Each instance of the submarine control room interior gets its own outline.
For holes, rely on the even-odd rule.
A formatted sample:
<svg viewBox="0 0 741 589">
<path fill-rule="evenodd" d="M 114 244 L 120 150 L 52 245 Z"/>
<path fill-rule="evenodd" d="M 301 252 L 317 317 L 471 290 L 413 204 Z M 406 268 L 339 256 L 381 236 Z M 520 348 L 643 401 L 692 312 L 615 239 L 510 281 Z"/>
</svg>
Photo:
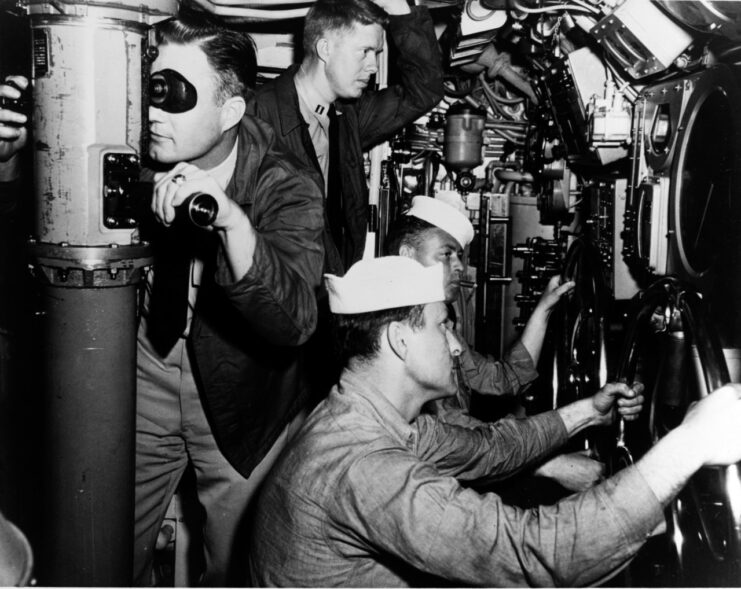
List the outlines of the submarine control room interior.
<svg viewBox="0 0 741 589">
<path fill-rule="evenodd" d="M 499 360 L 519 340 L 554 283 L 574 283 L 549 310 L 533 381 L 515 398 L 499 399 L 470 390 L 470 414 L 486 424 L 553 411 L 597 394 L 608 382 L 642 382 L 644 402 L 639 417 L 578 432 L 566 448 L 601 464 L 598 480 L 570 485 L 532 474 L 464 483 L 465 493 L 496 494 L 505 504 L 533 513 L 627 470 L 681 425 L 688 410 L 724 385 L 741 381 L 741 0 L 368 0 L 391 14 L 370 75 L 356 96 L 331 95 L 341 112 L 373 93 L 400 86 L 401 101 L 414 83 L 441 86 L 415 116 L 362 138 L 372 122 L 359 117 L 361 140 L 340 145 L 345 154 L 362 151 L 359 213 L 365 217 L 364 242 L 353 262 L 386 256 L 395 225 L 421 197 L 438 201 L 469 220 L 473 236 L 461 245 L 455 320 L 458 337 L 479 355 Z M 315 4 L 310 0 L 0 0 L 0 585 L 83 586 L 194 586 L 206 583 L 210 552 L 203 549 L 207 528 L 198 469 L 188 464 L 160 511 L 144 583 L 134 575 L 139 412 L 142 350 L 136 339 L 155 251 L 144 234 L 153 184 L 140 181 L 150 159 L 157 120 L 184 116 L 193 84 L 175 70 L 171 45 L 158 48 L 156 28 L 184 13 L 200 14 L 251 40 L 254 55 L 247 92 L 256 96 L 294 70 L 302 101 L 316 61 L 306 61 L 304 20 Z M 623 564 L 596 584 L 605 586 L 684 587 L 741 586 L 741 463 L 699 468 L 663 507 L 663 522 Z M 396 47 L 395 9 L 401 2 L 433 29 L 435 50 Z M 190 219 L 177 219 L 193 236 L 208 235 L 218 212 L 191 201 Z M 320 202 L 326 165 L 308 171 L 296 162 L 295 187 Z M 14 142 L 23 133 L 13 191 L 4 189 L 2 141 Z M 191 171 L 189 163 L 178 176 L 157 168 L 153 186 L 174 195 Z M 252 355 L 282 369 L 293 356 L 270 344 Z M 320 249 L 311 250 L 319 323 L 323 323 Z M 236 533 L 231 559 L 246 566 L 249 540 Z M 273 119 L 240 128 L 267 138 Z M 216 585 L 250 585 L 246 577 L 217 577 Z M 251 120 L 277 105 L 264 103 L 245 117 Z M 289 291 L 305 278 L 299 270 L 282 288 Z M 437 72 L 412 72 L 423 61 L 436 64 Z M 257 232 L 275 230 L 268 221 L 253 221 Z M 278 182 L 261 163 L 262 182 Z M 268 207 L 254 205 L 255 215 L 272 214 Z M 446 584 L 467 585 L 452 572 Z M 443 586 L 420 575 L 416 584 Z M 195 337 L 207 328 L 193 318 Z M 289 342 L 299 352 L 306 341 Z M 320 348 L 331 354 L 328 338 Z"/>
</svg>

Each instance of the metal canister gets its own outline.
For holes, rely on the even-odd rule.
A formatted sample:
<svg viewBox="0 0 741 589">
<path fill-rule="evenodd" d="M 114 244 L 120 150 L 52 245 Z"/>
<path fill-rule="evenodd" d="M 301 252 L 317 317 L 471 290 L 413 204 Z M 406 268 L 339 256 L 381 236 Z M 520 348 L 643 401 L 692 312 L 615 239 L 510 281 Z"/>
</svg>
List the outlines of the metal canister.
<svg viewBox="0 0 741 589">
<path fill-rule="evenodd" d="M 487 115 L 483 109 L 478 109 L 464 102 L 459 102 L 449 108 L 446 118 L 444 145 L 444 159 L 448 166 L 463 170 L 469 170 L 483 163 L 483 132 Z"/>
</svg>

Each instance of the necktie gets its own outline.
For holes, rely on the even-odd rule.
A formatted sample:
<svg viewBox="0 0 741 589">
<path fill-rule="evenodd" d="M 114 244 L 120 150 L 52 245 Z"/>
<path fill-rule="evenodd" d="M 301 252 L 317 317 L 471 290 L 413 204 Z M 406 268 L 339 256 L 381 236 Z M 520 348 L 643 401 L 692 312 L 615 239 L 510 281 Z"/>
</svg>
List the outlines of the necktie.
<svg viewBox="0 0 741 589">
<path fill-rule="evenodd" d="M 339 157 L 340 149 L 338 116 L 331 104 L 328 112 L 329 122 L 329 161 L 327 183 L 327 199 L 326 206 L 330 232 L 334 242 L 342 258 L 345 259 L 345 240 L 341 174 L 341 166 Z"/>
<path fill-rule="evenodd" d="M 159 239 L 154 245 L 154 273 L 149 308 L 147 335 L 154 349 L 164 358 L 170 351 L 179 337 L 183 335 L 186 326 L 188 307 L 188 294 L 191 260 L 190 248 L 185 245 L 188 241 L 176 225 L 162 231 Z"/>
</svg>

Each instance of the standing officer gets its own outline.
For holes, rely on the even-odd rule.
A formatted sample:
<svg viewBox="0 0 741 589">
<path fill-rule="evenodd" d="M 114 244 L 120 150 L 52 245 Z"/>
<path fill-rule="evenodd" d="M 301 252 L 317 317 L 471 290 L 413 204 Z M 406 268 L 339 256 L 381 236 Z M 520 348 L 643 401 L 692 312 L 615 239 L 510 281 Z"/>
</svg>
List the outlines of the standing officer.
<svg viewBox="0 0 741 589">
<path fill-rule="evenodd" d="M 151 577 L 152 553 L 166 508 L 188 463 L 194 468 L 199 501 L 205 510 L 204 537 L 205 574 L 201 584 L 223 586 L 231 581 L 228 574 L 236 534 L 252 495 L 298 421 L 305 400 L 298 376 L 298 346 L 307 340 L 316 325 L 315 289 L 319 284 L 323 255 L 321 244 L 322 212 L 321 195 L 315 183 L 300 172 L 300 163 L 277 147 L 272 131 L 265 123 L 245 115 L 245 100 L 255 76 L 255 53 L 250 37 L 227 29 L 206 15 L 181 12 L 179 17 L 155 25 L 158 54 L 152 65 L 149 118 L 149 155 L 156 166 L 152 207 L 156 221 L 150 229 L 155 258 L 138 337 L 135 562 L 135 584 L 149 584 Z M 213 196 L 219 210 L 208 231 L 186 229 L 179 217 L 187 199 L 198 192 Z"/>
<path fill-rule="evenodd" d="M 317 0 L 306 15 L 303 33 L 303 61 L 260 88 L 248 105 L 248 112 L 268 121 L 275 130 L 277 141 L 296 156 L 311 170 L 325 197 L 324 271 L 340 275 L 363 256 L 369 219 L 369 197 L 363 153 L 388 138 L 438 104 L 443 96 L 442 58 L 429 11 L 423 7 L 410 7 L 406 0 Z M 323 398 L 339 375 L 339 367 L 333 362 L 326 292 L 318 292 L 319 318 L 317 331 L 306 347 L 309 385 L 317 398 Z M 378 57 L 384 46 L 384 28 L 396 52 L 396 82 L 381 91 L 367 89 L 378 71 Z"/>
<path fill-rule="evenodd" d="M 325 192 L 327 221 L 325 236 L 326 270 L 341 273 L 363 255 L 368 222 L 368 190 L 362 154 L 436 106 L 444 96 L 441 55 L 428 9 L 421 7 L 410 7 L 406 0 L 316 0 L 306 17 L 303 34 L 303 60 L 260 88 L 248 105 L 248 111 L 269 122 L 275 129 L 278 141 L 314 171 Z M 397 83 L 378 91 L 367 89 L 378 71 L 378 57 L 384 46 L 384 27 L 397 53 L 395 68 Z"/>
</svg>

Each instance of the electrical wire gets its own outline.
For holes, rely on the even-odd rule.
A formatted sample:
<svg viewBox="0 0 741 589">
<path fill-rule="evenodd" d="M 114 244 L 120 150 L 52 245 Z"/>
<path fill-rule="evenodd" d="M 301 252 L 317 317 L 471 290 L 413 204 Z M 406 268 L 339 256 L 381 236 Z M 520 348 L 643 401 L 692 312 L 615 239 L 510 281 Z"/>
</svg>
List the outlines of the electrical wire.
<svg viewBox="0 0 741 589">
<path fill-rule="evenodd" d="M 526 140 L 527 134 L 521 131 L 512 129 L 507 127 L 505 123 L 501 125 L 495 123 L 491 125 L 486 127 L 487 130 L 496 131 L 500 131 L 506 133 L 513 138 L 519 140 L 517 141 L 522 141 Z"/>
<path fill-rule="evenodd" d="M 589 11 L 594 14 L 598 14 L 601 12 L 600 11 L 597 7 L 593 6 L 584 0 L 570 0 L 570 1 L 583 7 Z"/>
<path fill-rule="evenodd" d="M 516 134 L 522 135 L 526 135 L 529 127 L 529 124 L 525 122 L 510 121 L 493 121 L 491 122 L 487 121 L 484 128 L 489 128 L 496 127 L 503 128 Z"/>
<path fill-rule="evenodd" d="M 525 139 L 517 137 L 513 135 L 506 131 L 492 127 L 491 131 L 509 141 L 516 145 L 521 146 L 525 144 Z"/>
<path fill-rule="evenodd" d="M 509 0 L 513 8 L 518 11 L 528 14 L 538 14 L 561 11 L 588 12 L 594 14 L 599 12 L 599 10 L 591 6 L 576 4 L 557 4 L 544 6 L 537 8 L 532 8 L 524 6 L 517 1 L 519 0 Z"/>
<path fill-rule="evenodd" d="M 489 104 L 489 111 L 490 109 L 493 116 L 504 116 L 501 109 L 498 104 L 494 101 L 483 91 L 485 101 Z"/>
<path fill-rule="evenodd" d="M 632 87 L 631 83 L 625 80 L 620 74 L 612 63 L 605 57 L 602 58 L 612 77 L 608 76 L 615 82 L 616 87 L 620 90 L 629 102 L 634 103 L 639 93 Z"/>
<path fill-rule="evenodd" d="M 482 72 L 479 76 L 481 87 L 487 100 L 492 106 L 493 110 L 508 120 L 515 120 L 515 117 L 504 108 L 497 100 L 497 96 L 486 80 Z"/>
<path fill-rule="evenodd" d="M 723 49 L 716 54 L 716 58 L 720 61 L 729 61 L 729 58 L 732 58 L 734 54 L 738 53 L 741 49 L 741 45 L 734 45 Z M 737 59 L 732 62 L 737 64 Z"/>
<path fill-rule="evenodd" d="M 500 105 L 506 105 L 510 106 L 522 103 L 525 99 L 525 97 L 506 97 L 495 91 L 491 86 L 482 71 L 479 75 L 478 78 L 481 84 L 482 90 L 488 93 L 488 95 Z"/>
</svg>

